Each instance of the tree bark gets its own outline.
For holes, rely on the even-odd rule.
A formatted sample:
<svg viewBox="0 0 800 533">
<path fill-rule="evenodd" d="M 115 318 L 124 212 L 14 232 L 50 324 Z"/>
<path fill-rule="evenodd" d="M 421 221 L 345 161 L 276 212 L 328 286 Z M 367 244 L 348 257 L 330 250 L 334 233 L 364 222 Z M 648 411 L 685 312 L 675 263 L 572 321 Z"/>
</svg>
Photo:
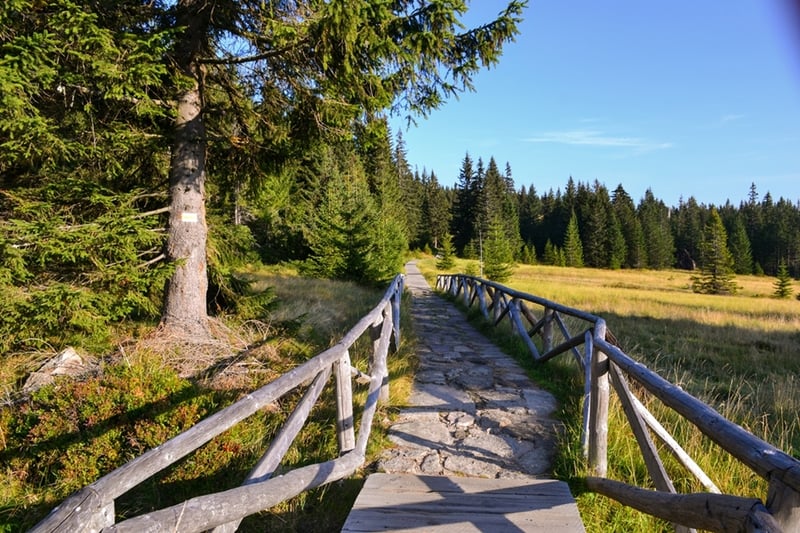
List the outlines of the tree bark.
<svg viewBox="0 0 800 533">
<path fill-rule="evenodd" d="M 202 67 L 197 61 L 206 47 L 208 21 L 201 3 L 194 0 L 182 0 L 179 4 L 178 26 L 185 28 L 174 59 L 176 67 L 184 79 L 193 82 L 178 97 L 173 146 L 170 168 L 170 210 L 166 248 L 166 254 L 169 261 L 175 264 L 175 272 L 167 284 L 161 322 L 162 326 L 192 337 L 208 336 L 208 320 L 206 298 L 208 284 L 206 250 L 208 232 L 205 213 L 206 135 L 203 117 L 202 86 Z"/>
</svg>

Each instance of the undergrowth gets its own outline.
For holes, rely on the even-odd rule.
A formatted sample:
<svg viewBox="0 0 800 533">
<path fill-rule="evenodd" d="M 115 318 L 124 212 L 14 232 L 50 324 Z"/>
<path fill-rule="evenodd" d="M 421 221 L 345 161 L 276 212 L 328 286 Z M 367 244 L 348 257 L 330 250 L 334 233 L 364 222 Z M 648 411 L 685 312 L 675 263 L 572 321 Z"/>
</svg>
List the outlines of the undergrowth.
<svg viewBox="0 0 800 533">
<path fill-rule="evenodd" d="M 345 283 L 305 280 L 286 274 L 259 274 L 257 286 L 268 288 L 278 302 L 271 314 L 239 325 L 239 333 L 258 336 L 253 345 L 192 378 L 182 377 L 172 363 L 175 354 L 158 353 L 151 344 L 107 361 L 98 375 L 81 380 L 62 379 L 33 393 L 28 400 L 0 408 L 0 531 L 28 530 L 68 495 L 181 432 L 330 346 L 378 301 L 383 291 Z M 239 486 L 295 406 L 303 391 L 302 387 L 273 403 L 114 501 L 118 520 L 179 503 L 192 497 Z M 360 475 L 303 494 L 243 521 L 239 531 L 289 530 L 326 531 L 340 529 L 369 468 L 368 464 Z M 277 472 L 335 458 L 338 454 L 335 426 L 336 406 L 332 379 Z M 368 451 L 371 457 L 386 446 L 385 432 L 397 404 L 404 401 L 410 389 L 411 350 L 406 342 L 388 358 L 392 385 L 389 405 L 379 407 Z M 366 336 L 349 351 L 354 365 L 366 372 L 372 341 Z M 355 415 L 358 420 L 366 395 L 366 386 L 355 386 Z M 409 337 L 408 305 L 404 303 L 402 323 L 405 336 Z"/>
</svg>

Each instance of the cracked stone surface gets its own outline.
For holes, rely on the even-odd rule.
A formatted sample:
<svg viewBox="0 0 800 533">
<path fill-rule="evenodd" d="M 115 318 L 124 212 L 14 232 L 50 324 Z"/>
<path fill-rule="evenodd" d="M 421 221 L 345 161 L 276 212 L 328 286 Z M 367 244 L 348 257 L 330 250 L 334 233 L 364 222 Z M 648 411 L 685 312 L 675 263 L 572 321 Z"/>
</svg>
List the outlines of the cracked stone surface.
<svg viewBox="0 0 800 533">
<path fill-rule="evenodd" d="M 396 446 L 384 451 L 378 463 L 379 470 L 389 473 L 407 473 L 437 475 L 458 475 L 492 478 L 545 477 L 549 474 L 561 425 L 553 416 L 558 404 L 552 395 L 531 382 L 517 363 L 471 326 L 459 310 L 433 292 L 412 261 L 406 265 L 406 285 L 412 293 L 412 318 L 418 339 L 419 366 L 408 408 L 403 410 L 390 429 L 390 439 Z"/>
</svg>

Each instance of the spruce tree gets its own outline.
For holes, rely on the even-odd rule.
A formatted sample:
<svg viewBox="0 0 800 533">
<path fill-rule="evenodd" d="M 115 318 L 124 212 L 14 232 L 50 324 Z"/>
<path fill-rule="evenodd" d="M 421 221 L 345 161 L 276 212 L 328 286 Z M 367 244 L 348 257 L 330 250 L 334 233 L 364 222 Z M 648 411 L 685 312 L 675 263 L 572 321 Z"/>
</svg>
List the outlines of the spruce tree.
<svg viewBox="0 0 800 533">
<path fill-rule="evenodd" d="M 700 261 L 701 275 L 693 277 L 693 290 L 698 293 L 713 294 L 734 294 L 738 290 L 733 269 L 733 259 L 727 247 L 727 236 L 724 226 L 717 210 L 712 207 L 709 219 L 706 225 L 700 249 L 701 256 Z"/>
<path fill-rule="evenodd" d="M 613 191 L 612 203 L 615 214 L 625 241 L 626 248 L 623 266 L 627 268 L 643 268 L 646 263 L 646 254 L 644 240 L 641 223 L 636 213 L 636 209 L 633 201 L 621 184 Z"/>
<path fill-rule="evenodd" d="M 564 257 L 566 266 L 571 267 L 584 267 L 583 251 L 578 224 L 577 217 L 574 211 L 573 211 L 568 224 L 563 247 Z"/>
<path fill-rule="evenodd" d="M 777 278 L 774 284 L 775 289 L 774 296 L 781 299 L 789 298 L 793 292 L 792 285 L 792 279 L 785 261 L 782 258 L 778 265 Z"/>
<path fill-rule="evenodd" d="M 641 224 L 646 253 L 646 266 L 653 269 L 662 269 L 672 267 L 675 261 L 674 253 L 675 249 L 669 221 L 669 210 L 663 202 L 656 199 L 652 191 L 648 189 L 638 208 L 638 212 Z"/>
<path fill-rule="evenodd" d="M 456 192 L 451 221 L 451 229 L 454 245 L 458 253 L 467 258 L 467 247 L 473 240 L 476 234 L 476 212 L 478 200 L 477 193 L 476 178 L 472 160 L 467 152 L 462 162 L 456 186 Z"/>
<path fill-rule="evenodd" d="M 747 235 L 746 228 L 741 216 L 737 214 L 733 224 L 733 230 L 729 236 L 729 248 L 734 259 L 734 270 L 736 274 L 752 274 L 754 270 L 750 240 Z"/>
<path fill-rule="evenodd" d="M 441 240 L 441 246 L 439 250 L 439 256 L 436 263 L 437 270 L 447 270 L 452 268 L 455 264 L 454 249 L 452 243 L 452 238 L 449 234 L 445 234 Z"/>
<path fill-rule="evenodd" d="M 509 244 L 502 219 L 498 216 L 491 218 L 487 234 L 483 241 L 483 264 L 484 276 L 488 279 L 502 283 L 510 279 L 513 272 L 513 252 Z"/>
<path fill-rule="evenodd" d="M 609 260 L 608 267 L 615 270 L 622 268 L 625 262 L 626 252 L 626 242 L 620 225 L 615 214 L 612 210 L 610 217 L 609 237 L 610 239 L 609 248 Z"/>
<path fill-rule="evenodd" d="M 559 251 L 549 238 L 545 244 L 544 249 L 543 260 L 544 264 L 558 266 L 560 265 L 559 258 Z"/>
<path fill-rule="evenodd" d="M 236 189 L 248 182 L 258 187 L 265 170 L 297 156 L 285 147 L 298 138 L 310 143 L 327 136 L 351 136 L 354 123 L 370 119 L 391 108 L 413 115 L 426 115 L 454 95 L 472 88 L 472 79 L 482 68 L 497 64 L 504 44 L 516 36 L 525 1 L 511 0 L 497 18 L 476 28 L 465 28 L 460 21 L 468 10 L 463 2 L 400 1 L 356 7 L 347 2 L 264 2 L 260 0 L 66 2 L 50 0 L 17 0 L 0 4 L 0 95 L 0 175 L 36 182 L 58 168 L 63 176 L 78 176 L 67 167 L 78 167 L 93 179 L 130 184 L 131 176 L 149 176 L 147 186 L 159 188 L 169 208 L 163 251 L 172 271 L 164 293 L 161 317 L 162 332 L 198 339 L 209 336 L 207 301 L 209 220 L 217 198 L 241 198 Z"/>
</svg>

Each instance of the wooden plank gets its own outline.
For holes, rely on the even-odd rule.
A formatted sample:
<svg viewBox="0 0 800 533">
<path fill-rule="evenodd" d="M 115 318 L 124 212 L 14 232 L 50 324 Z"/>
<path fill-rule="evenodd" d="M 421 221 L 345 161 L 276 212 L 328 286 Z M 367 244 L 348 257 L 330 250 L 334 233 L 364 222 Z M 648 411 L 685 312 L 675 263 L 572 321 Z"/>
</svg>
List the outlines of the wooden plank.
<svg viewBox="0 0 800 533">
<path fill-rule="evenodd" d="M 566 484 L 559 481 L 543 479 L 493 479 L 434 476 L 418 476 L 406 474 L 371 474 L 367 480 L 342 530 L 348 533 L 372 531 L 424 531 L 428 532 L 515 531 L 580 532 L 584 531 L 575 503 Z"/>
<path fill-rule="evenodd" d="M 662 519 L 709 531 L 728 533 L 741 532 L 780 533 L 784 531 L 758 499 L 710 493 L 674 494 L 643 489 L 608 479 L 589 477 L 586 480 L 588 489 L 600 493 L 621 503 Z"/>
</svg>

